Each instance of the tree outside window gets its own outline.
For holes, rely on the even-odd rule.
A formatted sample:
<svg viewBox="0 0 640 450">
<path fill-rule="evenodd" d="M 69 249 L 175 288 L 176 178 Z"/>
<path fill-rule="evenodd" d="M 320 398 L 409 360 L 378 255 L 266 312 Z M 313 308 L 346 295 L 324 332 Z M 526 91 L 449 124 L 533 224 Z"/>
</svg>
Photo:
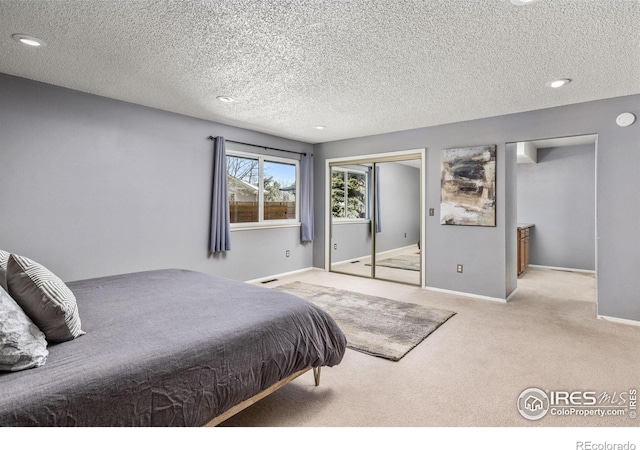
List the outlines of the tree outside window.
<svg viewBox="0 0 640 450">
<path fill-rule="evenodd" d="M 367 174 L 363 172 L 333 169 L 332 174 L 332 187 L 331 191 L 332 205 L 332 214 L 334 218 L 341 219 L 363 219 L 367 218 L 367 200 L 368 196 L 367 181 Z"/>
<path fill-rule="evenodd" d="M 296 220 L 296 165 L 264 160 L 264 220 Z"/>
</svg>

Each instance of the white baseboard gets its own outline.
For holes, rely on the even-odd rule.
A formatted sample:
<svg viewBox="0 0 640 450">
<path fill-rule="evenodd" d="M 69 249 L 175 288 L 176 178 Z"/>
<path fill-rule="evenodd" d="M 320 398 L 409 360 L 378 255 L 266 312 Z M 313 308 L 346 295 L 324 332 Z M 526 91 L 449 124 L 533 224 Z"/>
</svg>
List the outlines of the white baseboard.
<svg viewBox="0 0 640 450">
<path fill-rule="evenodd" d="M 286 276 L 305 272 L 310 271 L 315 269 L 322 270 L 314 267 L 310 267 L 292 271 L 273 275 L 245 281 L 245 283 L 251 284 L 255 284 L 270 280 L 272 279 Z"/>
<path fill-rule="evenodd" d="M 588 270 L 571 268 L 559 267 L 551 266 L 537 265 L 533 265 L 531 264 L 527 267 L 534 268 L 563 271 L 573 272 L 584 273 L 595 274 L 595 270 Z"/>
<path fill-rule="evenodd" d="M 607 316 L 601 315 L 597 315 L 597 318 L 603 320 L 629 325 L 636 326 L 640 326 L 640 321 L 625 319 Z"/>
<path fill-rule="evenodd" d="M 463 292 L 444 289 L 425 286 L 424 289 L 432 291 L 437 292 L 456 295 L 468 297 L 476 299 L 485 300 L 500 303 L 506 304 L 511 298 L 515 293 L 515 291 L 506 299 L 496 298 L 498 297 L 492 297 L 475 294 Z"/>
</svg>

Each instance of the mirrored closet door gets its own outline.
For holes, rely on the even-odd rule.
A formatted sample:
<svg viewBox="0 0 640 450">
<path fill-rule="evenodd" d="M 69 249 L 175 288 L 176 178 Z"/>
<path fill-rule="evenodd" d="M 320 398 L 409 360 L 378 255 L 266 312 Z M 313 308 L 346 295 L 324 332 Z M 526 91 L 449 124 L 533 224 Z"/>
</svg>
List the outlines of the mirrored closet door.
<svg viewBox="0 0 640 450">
<path fill-rule="evenodd" d="M 421 230 L 421 160 L 420 156 L 411 158 L 359 160 L 330 164 L 330 200 L 331 214 L 329 252 L 331 271 L 340 273 L 417 285 L 421 284 L 422 259 L 420 242 Z"/>
</svg>

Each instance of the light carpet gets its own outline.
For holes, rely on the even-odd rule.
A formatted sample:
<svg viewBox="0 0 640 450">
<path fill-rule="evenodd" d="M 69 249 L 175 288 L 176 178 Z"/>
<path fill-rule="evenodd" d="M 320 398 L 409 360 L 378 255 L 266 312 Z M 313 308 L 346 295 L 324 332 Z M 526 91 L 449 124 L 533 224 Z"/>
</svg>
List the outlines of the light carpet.
<svg viewBox="0 0 640 450">
<path fill-rule="evenodd" d="M 640 419 L 627 416 L 569 415 L 548 415 L 537 421 L 526 420 L 518 411 L 517 400 L 524 390 L 531 387 L 552 391 L 591 391 L 613 394 L 640 388 L 640 327 L 596 319 L 596 281 L 593 274 L 561 272 L 530 267 L 518 280 L 518 291 L 509 303 L 494 302 L 407 285 L 317 270 L 284 276 L 271 286 L 301 281 L 455 311 L 456 315 L 398 362 L 374 357 L 348 349 L 342 362 L 335 367 L 323 368 L 320 386 L 315 386 L 312 374 L 306 374 L 226 422 L 226 427 L 284 427 L 289 434 L 296 426 L 303 433 L 330 433 L 353 426 L 356 438 L 370 434 L 375 427 L 388 429 L 390 438 L 380 440 L 382 447 L 403 446 L 397 438 L 409 432 L 408 426 L 423 434 L 422 447 L 439 447 L 431 437 L 432 427 L 446 427 L 453 433 L 466 433 L 465 429 L 448 427 L 494 427 L 490 436 L 484 434 L 481 441 L 490 445 L 505 436 L 523 436 L 520 448 L 528 447 L 527 437 L 546 432 L 575 431 L 575 439 L 564 447 L 575 447 L 575 441 L 589 439 L 589 433 L 596 432 L 602 441 L 615 441 L 627 433 L 636 433 L 636 443 L 640 443 Z M 335 430 L 312 430 L 311 427 L 331 427 Z M 555 446 L 547 446 L 548 450 L 562 447 L 560 438 Z M 244 430 L 238 430 L 240 439 Z"/>
<path fill-rule="evenodd" d="M 398 301 L 322 286 L 299 282 L 293 282 L 273 288 L 299 296 L 315 304 L 330 314 L 343 331 L 347 339 L 347 346 L 354 350 L 394 361 L 398 361 L 456 313 L 455 312 L 425 307 L 417 304 Z"/>
</svg>

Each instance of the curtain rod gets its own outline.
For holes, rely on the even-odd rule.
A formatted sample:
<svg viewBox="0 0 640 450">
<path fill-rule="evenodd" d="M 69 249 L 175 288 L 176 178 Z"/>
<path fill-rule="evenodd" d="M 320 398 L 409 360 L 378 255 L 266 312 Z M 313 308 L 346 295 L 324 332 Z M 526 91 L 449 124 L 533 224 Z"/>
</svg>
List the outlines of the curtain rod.
<svg viewBox="0 0 640 450">
<path fill-rule="evenodd" d="M 238 141 L 230 140 L 225 139 L 225 142 L 237 143 L 238 144 L 250 146 L 264 149 L 269 150 L 273 150 L 297 154 L 307 155 L 307 153 L 305 152 L 300 152 L 289 150 L 281 149 L 259 145 L 248 143 Z M 214 140 L 215 138 L 216 137 L 210 136 L 208 136 L 207 140 Z"/>
</svg>

